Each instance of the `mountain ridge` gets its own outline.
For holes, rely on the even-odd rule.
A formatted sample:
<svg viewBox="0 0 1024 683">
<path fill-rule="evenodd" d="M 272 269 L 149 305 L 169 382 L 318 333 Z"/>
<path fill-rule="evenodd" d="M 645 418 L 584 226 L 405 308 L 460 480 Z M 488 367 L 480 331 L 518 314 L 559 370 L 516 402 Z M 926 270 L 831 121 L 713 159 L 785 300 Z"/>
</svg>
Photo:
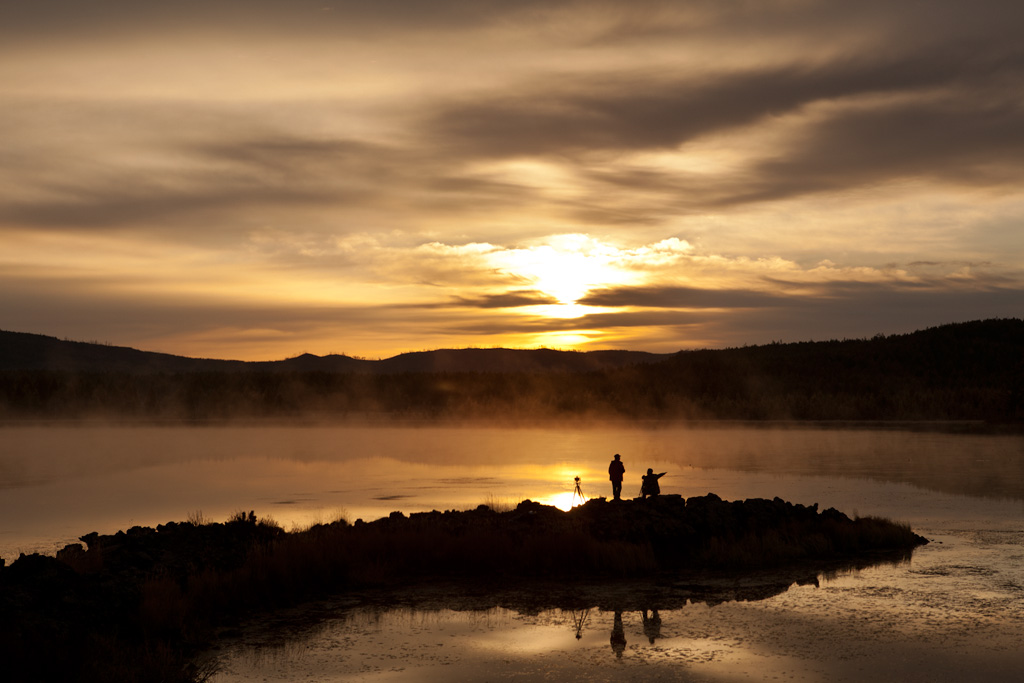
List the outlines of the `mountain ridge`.
<svg viewBox="0 0 1024 683">
<path fill-rule="evenodd" d="M 109 372 L 151 373 L 240 372 L 344 372 L 375 374 L 388 374 L 408 372 L 588 372 L 663 361 L 673 355 L 624 350 L 604 350 L 584 352 L 547 349 L 470 348 L 408 352 L 380 360 L 370 360 L 339 354 L 320 356 L 308 353 L 277 361 L 248 361 L 196 358 L 97 343 L 66 340 L 39 334 L 0 330 L 0 371 Z"/>
</svg>

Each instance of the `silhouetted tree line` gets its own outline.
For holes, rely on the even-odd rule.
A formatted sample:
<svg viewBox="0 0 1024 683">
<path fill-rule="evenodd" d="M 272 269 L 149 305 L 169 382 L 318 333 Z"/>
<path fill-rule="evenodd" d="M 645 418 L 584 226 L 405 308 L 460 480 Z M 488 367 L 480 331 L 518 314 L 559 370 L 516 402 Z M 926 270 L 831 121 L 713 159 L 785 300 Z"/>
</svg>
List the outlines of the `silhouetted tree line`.
<svg viewBox="0 0 1024 683">
<path fill-rule="evenodd" d="M 105 416 L 156 419 L 203 419 L 311 417 L 495 418 L 500 419 L 565 418 L 805 420 L 1024 420 L 1024 319 L 999 319 L 941 326 L 909 334 L 868 339 L 764 345 L 744 348 L 679 352 L 666 361 L 598 372 L 469 372 L 372 374 L 341 372 L 189 372 L 138 374 L 129 372 L 75 373 L 44 371 L 11 371 L 0 374 L 0 416 L 80 418 Z"/>
</svg>

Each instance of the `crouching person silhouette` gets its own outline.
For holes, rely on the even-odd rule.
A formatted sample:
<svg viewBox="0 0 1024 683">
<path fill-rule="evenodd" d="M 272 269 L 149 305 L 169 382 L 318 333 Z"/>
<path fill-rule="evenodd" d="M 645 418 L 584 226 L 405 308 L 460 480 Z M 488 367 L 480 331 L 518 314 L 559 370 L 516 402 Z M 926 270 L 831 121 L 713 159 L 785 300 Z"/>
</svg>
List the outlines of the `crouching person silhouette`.
<svg viewBox="0 0 1024 683">
<path fill-rule="evenodd" d="M 653 497 L 660 494 L 660 488 L 659 479 L 667 473 L 665 472 L 654 474 L 652 469 L 648 467 L 647 474 L 642 476 L 641 498 Z"/>
</svg>

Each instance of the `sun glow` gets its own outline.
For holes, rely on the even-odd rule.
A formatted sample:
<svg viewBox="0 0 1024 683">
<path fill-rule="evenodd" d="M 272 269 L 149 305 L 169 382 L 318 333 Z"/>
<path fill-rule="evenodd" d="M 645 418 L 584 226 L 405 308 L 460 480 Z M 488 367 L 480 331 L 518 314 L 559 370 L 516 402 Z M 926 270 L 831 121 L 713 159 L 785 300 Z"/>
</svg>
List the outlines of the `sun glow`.
<svg viewBox="0 0 1024 683">
<path fill-rule="evenodd" d="M 587 480 L 593 473 L 585 468 L 581 473 L 577 468 L 562 464 L 554 472 L 549 468 L 545 467 L 545 477 L 549 483 L 560 482 L 556 491 L 534 498 L 535 501 L 545 505 L 550 505 L 565 511 L 584 503 L 590 497 L 584 497 L 583 490 L 580 486 L 580 477 Z M 547 491 L 554 490 L 547 487 Z"/>
<path fill-rule="evenodd" d="M 555 494 L 537 501 L 543 504 L 553 506 L 563 511 L 567 511 L 585 502 L 579 495 L 571 491 Z"/>
<path fill-rule="evenodd" d="M 595 331 L 590 333 L 582 332 L 554 332 L 536 335 L 536 338 L 541 341 L 545 347 L 554 348 L 566 348 L 586 344 L 593 341 L 601 336 L 600 332 Z"/>
<path fill-rule="evenodd" d="M 598 311 L 603 309 L 596 307 L 583 305 L 575 303 L 561 303 L 557 304 L 543 305 L 531 307 L 530 313 L 534 315 L 538 315 L 544 318 L 551 318 L 570 319 L 579 318 L 589 313 Z"/>
<path fill-rule="evenodd" d="M 504 270 L 528 281 L 539 291 L 555 299 L 563 306 L 573 305 L 591 289 L 629 283 L 635 280 L 635 275 L 618 264 L 620 254 L 618 249 L 586 235 L 572 234 L 550 236 L 543 244 L 502 252 L 500 256 Z M 574 310 L 573 314 L 557 317 L 576 317 L 583 314 Z"/>
</svg>

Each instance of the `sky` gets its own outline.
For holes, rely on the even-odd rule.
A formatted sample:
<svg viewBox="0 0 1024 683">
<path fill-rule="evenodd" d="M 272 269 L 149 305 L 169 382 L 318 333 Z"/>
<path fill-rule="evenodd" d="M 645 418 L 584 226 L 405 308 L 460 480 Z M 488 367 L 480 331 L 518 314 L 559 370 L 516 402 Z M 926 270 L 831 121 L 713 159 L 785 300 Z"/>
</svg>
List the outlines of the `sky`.
<svg viewBox="0 0 1024 683">
<path fill-rule="evenodd" d="M 407 351 L 473 347 L 675 350 L 897 334 L 951 322 L 1023 315 L 1024 289 L 1024 4 L 1016 0 L 760 0 L 629 1 L 507 0 L 279 0 L 0 0 L 0 328 L 196 357 L 270 361 L 306 353 L 385 358 Z"/>
</svg>

